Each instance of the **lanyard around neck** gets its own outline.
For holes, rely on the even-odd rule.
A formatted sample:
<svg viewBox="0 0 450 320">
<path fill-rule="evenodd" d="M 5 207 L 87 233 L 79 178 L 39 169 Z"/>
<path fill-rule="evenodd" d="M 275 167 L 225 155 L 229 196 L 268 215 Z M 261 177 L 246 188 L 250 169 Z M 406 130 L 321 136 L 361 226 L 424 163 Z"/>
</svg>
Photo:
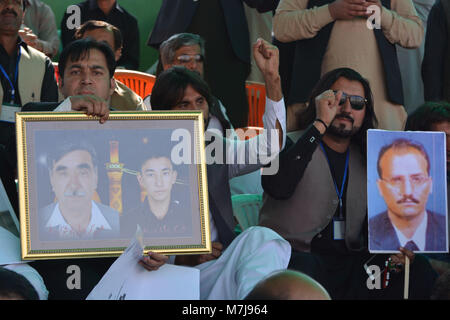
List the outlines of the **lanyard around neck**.
<svg viewBox="0 0 450 320">
<path fill-rule="evenodd" d="M 18 72 L 19 64 L 21 56 L 21 48 L 19 44 L 18 55 L 18 57 L 16 63 L 14 77 L 14 81 L 13 83 L 2 65 L 0 63 L 0 70 L 3 74 L 8 82 L 9 82 L 11 90 L 11 103 L 13 104 L 15 101 L 15 90 L 14 83 L 16 83 L 18 75 Z"/>
<path fill-rule="evenodd" d="M 348 172 L 349 160 L 349 150 L 347 150 L 345 166 L 344 174 L 343 179 L 341 185 L 340 191 L 339 191 L 335 178 L 332 173 L 333 182 L 335 187 L 335 188 L 339 201 L 339 210 L 340 208 L 339 214 L 339 218 L 341 219 L 345 218 L 343 217 L 342 208 L 342 200 L 345 183 L 347 176 Z M 320 146 L 322 149 L 325 155 L 331 174 L 331 165 L 326 151 L 322 143 L 323 142 L 320 142 Z"/>
</svg>

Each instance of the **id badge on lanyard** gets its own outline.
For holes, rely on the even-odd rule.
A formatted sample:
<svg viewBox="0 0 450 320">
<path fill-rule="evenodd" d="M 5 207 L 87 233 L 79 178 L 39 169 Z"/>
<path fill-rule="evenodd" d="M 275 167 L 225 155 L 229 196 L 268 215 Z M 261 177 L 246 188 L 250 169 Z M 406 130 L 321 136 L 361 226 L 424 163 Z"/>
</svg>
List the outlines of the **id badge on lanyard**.
<svg viewBox="0 0 450 320">
<path fill-rule="evenodd" d="M 333 239 L 336 240 L 344 240 L 345 238 L 345 220 L 342 218 L 334 218 L 333 221 Z"/>
<path fill-rule="evenodd" d="M 0 121 L 15 123 L 15 113 L 21 111 L 21 106 L 14 104 L 16 92 L 16 89 L 13 84 L 17 81 L 19 65 L 20 60 L 21 56 L 21 48 L 19 45 L 18 53 L 18 57 L 16 63 L 14 76 L 14 80 L 11 80 L 4 68 L 0 64 L 0 70 L 3 74 L 6 79 L 9 83 L 11 90 L 11 103 L 3 103 L 0 115 Z"/>
<path fill-rule="evenodd" d="M 345 183 L 348 172 L 349 158 L 349 151 L 347 151 L 345 167 L 343 180 L 341 184 L 341 189 L 339 190 L 336 182 L 333 178 L 335 188 L 339 201 L 339 215 L 333 218 L 333 240 L 345 240 L 345 219 L 343 213 L 343 205 L 342 201 Z M 325 155 L 330 168 L 331 166 L 327 154 L 321 142 L 320 145 Z"/>
<path fill-rule="evenodd" d="M 15 116 L 16 112 L 20 112 L 21 111 L 21 107 L 18 105 L 6 103 L 3 103 L 2 106 L 0 116 L 0 121 L 10 122 L 11 123 L 15 123 Z"/>
</svg>

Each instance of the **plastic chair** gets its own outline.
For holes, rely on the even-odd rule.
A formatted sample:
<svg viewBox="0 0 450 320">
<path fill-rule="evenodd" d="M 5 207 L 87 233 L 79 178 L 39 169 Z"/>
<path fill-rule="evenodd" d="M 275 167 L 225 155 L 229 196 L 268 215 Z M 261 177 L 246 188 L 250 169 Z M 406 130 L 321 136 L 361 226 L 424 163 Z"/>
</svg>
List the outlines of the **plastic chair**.
<svg viewBox="0 0 450 320">
<path fill-rule="evenodd" d="M 262 117 L 264 113 L 265 109 L 265 104 L 266 92 L 265 85 L 261 83 L 247 81 L 246 86 L 249 108 L 248 122 L 248 126 L 263 127 Z"/>
<path fill-rule="evenodd" d="M 140 96 L 144 99 L 147 96 L 152 93 L 151 92 L 156 79 L 156 77 L 152 75 L 138 71 L 122 69 L 116 69 L 114 76 L 115 79 L 121 82 Z"/>
<path fill-rule="evenodd" d="M 54 69 L 55 74 L 55 78 L 58 84 L 59 84 L 59 71 L 58 62 L 52 62 Z"/>
<path fill-rule="evenodd" d="M 232 195 L 232 201 L 233 213 L 241 227 L 242 231 L 250 227 L 258 224 L 259 215 L 259 211 L 262 206 L 262 195 L 258 194 L 240 194 L 238 195 Z"/>
</svg>

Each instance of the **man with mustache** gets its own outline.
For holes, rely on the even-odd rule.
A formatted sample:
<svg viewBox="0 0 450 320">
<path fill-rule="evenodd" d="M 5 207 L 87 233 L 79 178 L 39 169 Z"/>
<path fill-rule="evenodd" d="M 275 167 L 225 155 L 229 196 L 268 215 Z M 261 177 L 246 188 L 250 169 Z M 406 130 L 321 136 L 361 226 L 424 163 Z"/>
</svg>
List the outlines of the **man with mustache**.
<svg viewBox="0 0 450 320">
<path fill-rule="evenodd" d="M 187 33 L 179 33 L 172 36 L 161 44 L 159 48 L 160 56 L 156 72 L 156 77 L 163 71 L 177 65 L 186 67 L 188 69 L 199 74 L 204 80 L 205 71 L 204 64 L 206 52 L 205 51 L 205 42 L 203 38 L 197 34 Z M 218 98 L 213 96 L 213 102 L 210 107 L 210 111 L 212 115 L 212 119 L 211 124 L 221 131 L 228 129 L 232 129 L 230 122 L 226 114 L 226 108 Z M 151 105 L 150 101 L 151 95 L 149 95 L 143 100 L 148 110 L 151 110 Z"/>
<path fill-rule="evenodd" d="M 28 45 L 18 34 L 23 20 L 25 5 L 22 0 L 0 0 L 0 101 L 1 105 L 0 114 L 0 160 L 1 166 L 0 175 L 14 210 L 18 213 L 18 200 L 15 182 L 16 161 L 15 118 L 15 111 L 21 111 L 22 106 L 29 102 L 38 101 L 45 101 L 56 102 L 58 98 L 58 90 L 54 75 L 54 69 L 50 59 L 42 53 Z"/>
<path fill-rule="evenodd" d="M 110 239 L 119 235 L 119 213 L 111 208 L 101 204 L 93 200 L 97 186 L 98 174 L 95 149 L 90 145 L 84 142 L 63 143 L 49 160 L 49 173 L 52 189 L 57 201 L 42 209 L 39 213 L 41 235 L 43 240 L 102 239 Z"/>
<path fill-rule="evenodd" d="M 75 40 L 88 38 L 108 44 L 113 51 L 115 56 L 116 61 L 117 63 L 122 55 L 123 43 L 123 39 L 120 30 L 114 26 L 104 21 L 94 20 L 89 20 L 80 26 L 75 33 Z M 124 84 L 117 80 L 115 80 L 115 89 L 111 97 L 111 107 L 119 111 L 130 110 L 145 110 L 142 98 Z"/>
<path fill-rule="evenodd" d="M 403 293 L 403 282 L 395 280 L 393 274 L 388 288 L 383 290 L 369 290 L 367 284 L 368 275 L 364 266 L 370 264 L 384 266 L 389 255 L 371 256 L 367 249 L 367 209 L 366 166 L 367 130 L 373 127 L 377 122 L 374 110 L 373 97 L 368 81 L 357 72 L 348 68 L 339 68 L 324 74 L 311 92 L 308 107 L 298 120 L 298 127 L 305 129 L 293 140 L 288 139 L 285 148 L 279 155 L 279 170 L 276 175 L 262 175 L 262 184 L 265 194 L 264 203 L 260 212 L 259 225 L 271 228 L 291 244 L 292 252 L 288 268 L 300 271 L 310 276 L 323 285 L 333 299 L 401 298 Z M 431 293 L 432 286 L 436 278 L 428 262 L 422 257 L 416 256 L 408 249 L 400 248 L 401 253 L 389 256 L 394 264 L 404 265 L 406 255 L 415 262 L 411 265 L 411 298 L 427 298 Z"/>
<path fill-rule="evenodd" d="M 426 209 L 427 200 L 432 190 L 432 179 L 430 175 L 430 160 L 425 150 L 421 144 L 405 139 L 398 139 L 383 147 L 379 153 L 377 165 L 379 177 L 377 181 L 378 190 L 386 202 L 387 210 L 370 219 L 369 226 L 370 250 L 397 250 L 401 246 L 413 251 L 446 251 L 446 216 Z"/>
</svg>

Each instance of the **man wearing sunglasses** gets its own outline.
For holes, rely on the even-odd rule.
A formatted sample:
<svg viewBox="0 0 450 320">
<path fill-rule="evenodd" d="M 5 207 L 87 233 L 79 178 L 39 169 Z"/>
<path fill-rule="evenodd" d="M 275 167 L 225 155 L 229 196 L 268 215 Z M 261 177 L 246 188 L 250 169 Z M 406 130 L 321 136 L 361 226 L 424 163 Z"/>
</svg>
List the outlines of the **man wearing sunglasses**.
<svg viewBox="0 0 450 320">
<path fill-rule="evenodd" d="M 446 251 L 446 220 L 444 215 L 433 212 L 426 209 L 428 198 L 432 190 L 432 179 L 430 175 L 430 161 L 427 153 L 421 144 L 405 139 L 398 139 L 383 147 L 379 153 L 377 165 L 379 177 L 377 181 L 378 190 L 386 202 L 387 210 L 371 218 L 369 222 L 370 250 L 398 250 L 399 246 L 405 247 L 413 251 Z"/>
<path fill-rule="evenodd" d="M 279 155 L 280 168 L 277 174 L 272 176 L 262 175 L 262 184 L 266 197 L 260 213 L 259 224 L 273 229 L 290 243 L 293 250 L 288 268 L 304 272 L 321 283 L 330 294 L 332 299 L 367 299 L 377 293 L 369 291 L 367 285 L 367 274 L 363 266 L 370 257 L 367 248 L 367 223 L 366 162 L 365 157 L 367 144 L 366 133 L 378 123 L 374 113 L 372 93 L 368 81 L 355 71 L 348 68 L 341 68 L 330 71 L 323 76 L 312 91 L 307 110 L 297 120 L 297 125 L 304 130 L 298 134 L 296 142 L 288 138 L 285 149 Z M 403 293 L 403 284 L 398 281 L 378 293 L 383 298 L 401 298 Z M 431 291 L 432 280 L 427 282 L 416 282 L 417 287 L 412 287 L 411 297 L 426 298 L 426 293 Z M 401 254 L 390 256 L 394 263 L 404 263 L 406 254 L 411 260 L 415 255 L 409 250 L 401 249 Z M 421 271 L 425 274 L 432 269 L 422 258 L 415 258 L 414 268 Z M 387 257 L 379 255 L 370 263 L 382 265 Z"/>
</svg>

